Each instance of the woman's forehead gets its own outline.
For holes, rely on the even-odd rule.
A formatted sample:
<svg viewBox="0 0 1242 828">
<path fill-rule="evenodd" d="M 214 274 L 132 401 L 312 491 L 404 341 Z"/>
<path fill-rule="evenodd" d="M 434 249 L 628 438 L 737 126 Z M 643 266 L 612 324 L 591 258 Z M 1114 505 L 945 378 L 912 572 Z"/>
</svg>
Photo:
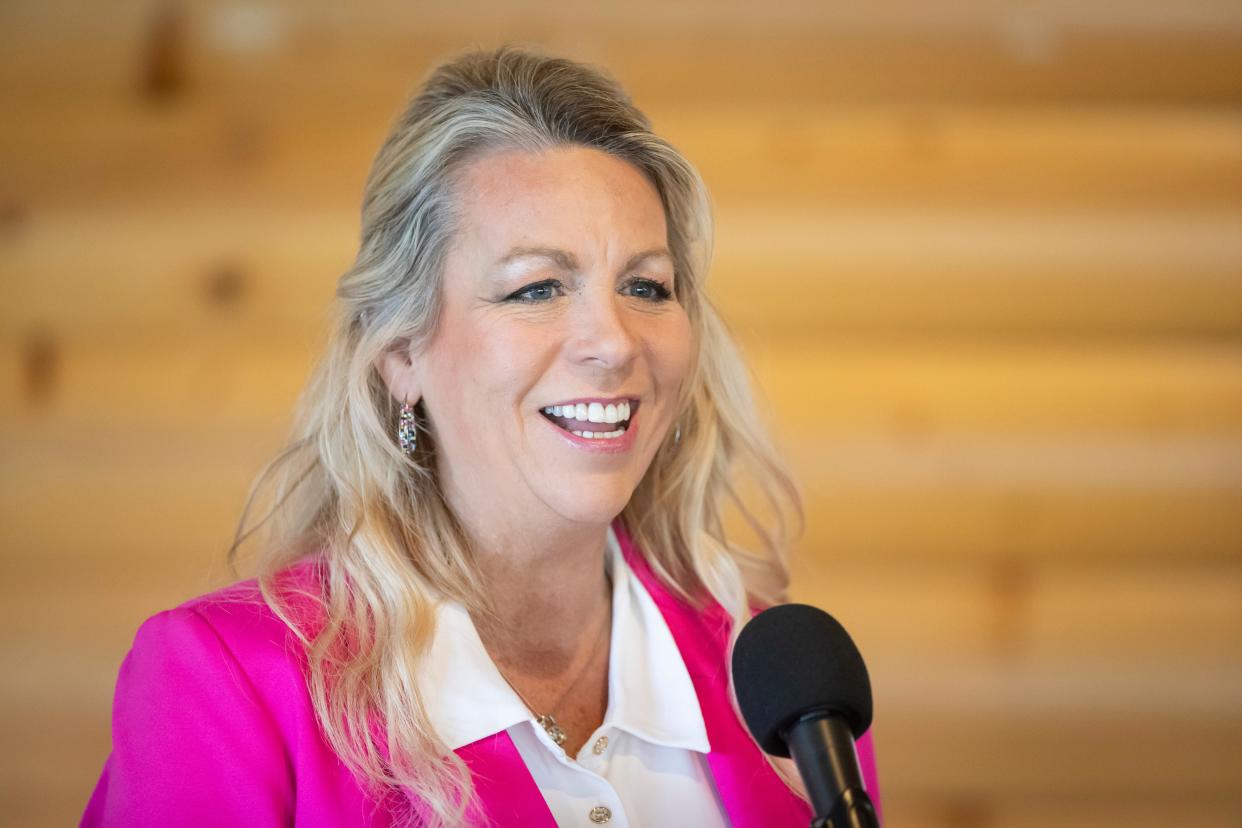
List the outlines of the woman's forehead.
<svg viewBox="0 0 1242 828">
<path fill-rule="evenodd" d="M 589 255 L 602 247 L 614 248 L 617 256 L 626 258 L 655 250 L 667 250 L 666 220 L 660 196 L 643 173 L 624 160 L 588 147 L 560 147 L 540 152 L 513 150 L 495 153 L 472 162 L 460 179 L 459 232 L 469 248 L 484 258 L 479 264 L 489 269 L 522 260 L 524 253 L 542 254 L 547 261 L 571 270 L 578 255 Z"/>
</svg>

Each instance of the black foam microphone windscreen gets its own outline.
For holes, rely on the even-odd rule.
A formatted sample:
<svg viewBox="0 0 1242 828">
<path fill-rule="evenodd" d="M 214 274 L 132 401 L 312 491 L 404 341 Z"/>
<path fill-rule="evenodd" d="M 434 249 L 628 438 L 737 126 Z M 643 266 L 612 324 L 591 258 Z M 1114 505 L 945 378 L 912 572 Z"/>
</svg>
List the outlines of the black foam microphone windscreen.
<svg viewBox="0 0 1242 828">
<path fill-rule="evenodd" d="M 732 656 L 734 683 L 742 715 L 759 745 L 770 754 L 787 757 L 791 754 L 785 740 L 785 731 L 805 714 L 820 711 L 841 715 L 857 740 L 871 726 L 872 700 L 870 681 L 862 656 L 844 628 L 830 614 L 809 605 L 787 604 L 772 607 L 752 618 L 741 631 Z"/>
</svg>

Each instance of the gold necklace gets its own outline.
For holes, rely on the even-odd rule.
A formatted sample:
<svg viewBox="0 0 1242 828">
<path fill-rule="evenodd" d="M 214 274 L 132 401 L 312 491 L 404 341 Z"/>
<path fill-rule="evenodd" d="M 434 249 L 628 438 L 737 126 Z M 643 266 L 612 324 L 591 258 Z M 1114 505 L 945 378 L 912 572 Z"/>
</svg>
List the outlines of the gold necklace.
<svg viewBox="0 0 1242 828">
<path fill-rule="evenodd" d="M 563 747 L 567 735 L 556 720 L 554 714 L 573 689 L 580 683 L 588 668 L 594 661 L 594 653 L 578 672 L 574 679 L 547 713 L 539 714 L 535 708 L 497 665 L 497 671 L 501 677 L 515 693 L 535 718 L 536 722 L 542 727 L 555 744 L 559 747 Z M 611 611 L 605 617 L 598 640 L 603 638 L 610 626 Z"/>
</svg>

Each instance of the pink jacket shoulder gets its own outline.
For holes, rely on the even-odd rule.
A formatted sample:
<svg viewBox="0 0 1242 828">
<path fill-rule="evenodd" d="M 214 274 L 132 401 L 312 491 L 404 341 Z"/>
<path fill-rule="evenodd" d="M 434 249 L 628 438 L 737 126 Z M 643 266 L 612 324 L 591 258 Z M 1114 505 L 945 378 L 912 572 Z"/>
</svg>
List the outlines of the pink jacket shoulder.
<svg viewBox="0 0 1242 828">
<path fill-rule="evenodd" d="M 264 602 L 253 580 L 207 595 L 151 617 L 140 628 L 119 673 L 113 708 L 113 749 L 83 817 L 82 826 L 230 826 L 387 824 L 320 736 L 303 675 L 300 642 Z"/>
</svg>

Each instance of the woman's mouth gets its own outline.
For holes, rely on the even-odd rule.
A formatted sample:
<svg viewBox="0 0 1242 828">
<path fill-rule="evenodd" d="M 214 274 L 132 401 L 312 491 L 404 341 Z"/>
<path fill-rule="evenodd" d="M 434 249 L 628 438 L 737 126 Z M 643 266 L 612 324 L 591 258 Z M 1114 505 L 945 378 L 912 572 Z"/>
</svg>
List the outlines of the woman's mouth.
<svg viewBox="0 0 1242 828">
<path fill-rule="evenodd" d="M 560 428 L 580 438 L 602 440 L 620 439 L 626 432 L 639 404 L 637 400 L 630 399 L 610 402 L 599 401 L 570 403 L 545 407 L 540 411 L 544 416 Z"/>
</svg>

